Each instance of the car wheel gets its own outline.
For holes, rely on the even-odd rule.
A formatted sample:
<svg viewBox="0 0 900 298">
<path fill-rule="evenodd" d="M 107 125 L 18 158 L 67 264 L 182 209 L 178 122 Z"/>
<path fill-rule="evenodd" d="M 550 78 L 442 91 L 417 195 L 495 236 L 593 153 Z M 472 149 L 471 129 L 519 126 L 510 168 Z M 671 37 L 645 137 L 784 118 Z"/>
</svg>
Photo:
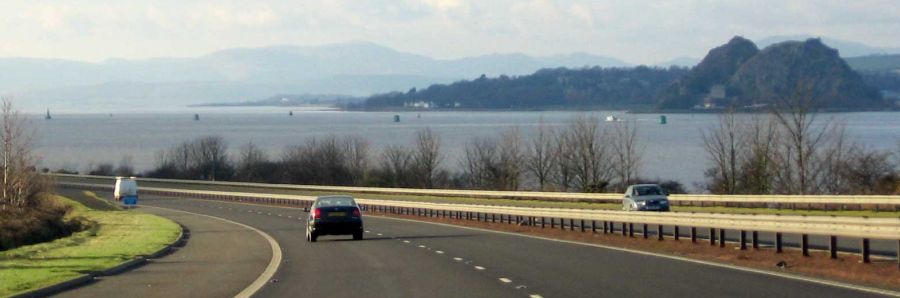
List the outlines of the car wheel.
<svg viewBox="0 0 900 298">
<path fill-rule="evenodd" d="M 313 232 L 311 232 L 309 238 L 311 243 L 312 242 L 316 242 L 317 240 L 318 235 L 317 235 Z"/>
<path fill-rule="evenodd" d="M 363 233 L 361 232 L 355 232 L 353 235 L 353 240 L 362 240 L 363 238 Z"/>
</svg>

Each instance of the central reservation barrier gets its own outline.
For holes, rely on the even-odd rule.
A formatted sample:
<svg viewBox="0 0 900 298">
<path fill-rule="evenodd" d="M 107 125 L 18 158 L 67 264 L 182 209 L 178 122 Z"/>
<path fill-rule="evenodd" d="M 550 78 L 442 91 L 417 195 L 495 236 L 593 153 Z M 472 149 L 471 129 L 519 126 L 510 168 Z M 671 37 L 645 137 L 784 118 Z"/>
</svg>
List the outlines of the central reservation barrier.
<svg viewBox="0 0 900 298">
<path fill-rule="evenodd" d="M 708 232 L 706 237 L 711 245 L 725 246 L 727 230 L 740 233 L 737 242 L 741 250 L 747 249 L 748 245 L 756 249 L 760 248 L 760 233 L 773 233 L 773 246 L 777 253 L 783 252 L 784 243 L 783 238 L 785 234 L 800 235 L 799 247 L 803 255 L 809 256 L 809 236 L 823 236 L 827 238 L 831 258 L 838 258 L 838 237 L 859 239 L 859 253 L 863 262 L 870 262 L 870 239 L 877 239 L 897 242 L 897 261 L 900 268 L 900 218 L 883 218 L 725 214 L 672 212 L 663 213 L 573 209 L 520 207 L 383 200 L 357 199 L 363 210 L 395 214 L 450 218 L 515 224 L 574 230 L 610 233 L 620 232 L 624 235 L 633 237 L 637 226 L 644 238 L 648 238 L 652 227 L 659 241 L 666 237 L 665 227 L 671 229 L 670 237 L 679 240 L 682 236 L 681 229 L 687 229 L 690 241 L 698 243 L 698 229 Z M 301 208 L 310 206 L 316 197 L 296 195 L 150 187 L 141 187 L 141 193 L 146 194 L 297 207 Z M 100 190 L 112 190 L 113 184 L 58 182 L 60 187 Z"/>
</svg>

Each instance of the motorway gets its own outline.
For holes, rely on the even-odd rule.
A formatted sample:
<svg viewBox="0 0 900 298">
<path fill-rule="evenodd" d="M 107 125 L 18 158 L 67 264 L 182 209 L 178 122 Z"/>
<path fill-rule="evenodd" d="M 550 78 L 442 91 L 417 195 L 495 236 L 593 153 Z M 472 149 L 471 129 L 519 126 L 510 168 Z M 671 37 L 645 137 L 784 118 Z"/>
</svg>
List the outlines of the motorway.
<svg viewBox="0 0 900 298">
<path fill-rule="evenodd" d="M 741 297 L 864 297 L 872 294 L 851 289 L 751 272 L 648 255 L 487 231 L 372 216 L 366 217 L 366 240 L 349 242 L 349 237 L 325 236 L 316 243 L 305 242 L 303 217 L 307 214 L 297 209 L 179 198 L 167 198 L 144 195 L 140 204 L 214 216 L 254 227 L 272 236 L 282 248 L 283 260 L 273 278 L 254 296 L 259 297 L 294 297 L 298 296 L 329 297 L 454 297 L 463 296 L 486 297 L 615 297 L 628 296 L 679 297 L 695 295 Z M 116 288 L 139 287 L 134 280 L 143 278 L 156 286 L 129 292 L 128 297 L 180 297 L 184 296 L 231 297 L 235 290 L 249 284 L 247 276 L 261 274 L 266 260 L 260 260 L 259 254 L 269 249 L 259 237 L 247 236 L 246 231 L 232 227 L 216 233 L 206 233 L 205 240 L 198 242 L 195 230 L 211 229 L 183 214 L 145 207 L 147 211 L 171 217 L 192 231 L 192 236 L 185 247 L 168 256 L 115 278 L 88 285 L 75 291 L 90 291 L 101 287 Z M 182 274 L 143 274 L 158 270 L 170 257 L 190 265 L 193 270 Z M 237 263 L 228 274 L 241 277 L 200 276 L 210 271 L 204 267 L 225 265 L 222 263 Z M 98 297 L 125 296 L 101 290 L 87 296 Z M 244 234 L 246 243 L 234 242 L 236 234 Z M 233 254 L 242 250 L 247 256 Z"/>
</svg>

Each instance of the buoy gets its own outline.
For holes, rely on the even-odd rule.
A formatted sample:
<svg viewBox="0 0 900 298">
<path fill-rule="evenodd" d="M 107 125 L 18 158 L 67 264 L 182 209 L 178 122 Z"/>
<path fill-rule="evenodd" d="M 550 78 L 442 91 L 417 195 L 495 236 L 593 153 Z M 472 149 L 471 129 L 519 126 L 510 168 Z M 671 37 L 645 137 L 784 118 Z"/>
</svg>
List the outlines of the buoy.
<svg viewBox="0 0 900 298">
<path fill-rule="evenodd" d="M 394 115 L 394 122 L 400 122 L 400 116 L 398 115 Z"/>
<path fill-rule="evenodd" d="M 665 115 L 661 115 L 660 118 L 660 124 L 663 125 L 667 124 L 667 117 Z"/>
</svg>

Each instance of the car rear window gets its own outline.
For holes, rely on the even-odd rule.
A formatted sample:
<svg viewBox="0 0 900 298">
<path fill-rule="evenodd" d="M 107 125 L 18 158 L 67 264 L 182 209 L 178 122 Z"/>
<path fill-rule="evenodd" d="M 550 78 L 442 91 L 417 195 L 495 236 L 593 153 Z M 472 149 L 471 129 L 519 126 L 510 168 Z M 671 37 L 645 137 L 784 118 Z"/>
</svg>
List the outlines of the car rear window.
<svg viewBox="0 0 900 298">
<path fill-rule="evenodd" d="M 320 207 L 345 206 L 355 206 L 354 202 L 352 198 L 320 198 L 316 204 Z"/>
<path fill-rule="evenodd" d="M 647 187 L 637 187 L 637 192 L 639 196 L 656 195 L 662 195 L 662 191 L 657 187 L 649 186 L 645 186 Z"/>
</svg>

